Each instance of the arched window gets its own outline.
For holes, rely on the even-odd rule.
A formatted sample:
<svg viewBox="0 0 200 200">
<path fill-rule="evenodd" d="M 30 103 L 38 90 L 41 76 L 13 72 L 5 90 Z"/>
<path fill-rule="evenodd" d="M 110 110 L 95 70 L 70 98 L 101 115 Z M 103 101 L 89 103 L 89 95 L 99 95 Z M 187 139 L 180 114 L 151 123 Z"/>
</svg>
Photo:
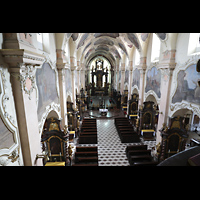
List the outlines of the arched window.
<svg viewBox="0 0 200 200">
<path fill-rule="evenodd" d="M 49 44 L 50 46 L 49 37 L 49 33 L 37 33 L 37 37 L 38 47 L 39 50 L 42 50 L 48 53 L 50 53 L 50 48 Z"/>
<path fill-rule="evenodd" d="M 188 55 L 194 54 L 195 53 L 200 52 L 200 33 L 190 33 L 189 35 L 188 50 Z"/>
<path fill-rule="evenodd" d="M 43 44 L 42 33 L 37 33 L 37 39 L 38 45 L 38 49 L 43 50 Z"/>
<path fill-rule="evenodd" d="M 153 32 L 152 45 L 151 58 L 151 62 L 157 62 L 159 60 L 160 52 L 160 48 L 161 44 L 160 40 L 156 34 L 154 33 Z"/>
</svg>

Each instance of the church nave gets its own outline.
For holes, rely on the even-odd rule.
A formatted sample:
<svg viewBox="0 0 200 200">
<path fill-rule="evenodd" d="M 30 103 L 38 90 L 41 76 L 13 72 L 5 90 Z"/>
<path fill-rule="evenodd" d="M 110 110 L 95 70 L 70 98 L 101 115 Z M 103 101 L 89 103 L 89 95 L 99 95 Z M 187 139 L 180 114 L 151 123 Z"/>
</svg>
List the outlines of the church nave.
<svg viewBox="0 0 200 200">
<path fill-rule="evenodd" d="M 125 152 L 126 146 L 136 145 L 140 145 L 143 144 L 148 145 L 148 149 L 150 150 L 156 145 L 156 141 L 144 141 L 141 137 L 141 142 L 137 143 L 121 143 L 120 139 L 118 134 L 114 123 L 114 119 L 98 119 L 97 122 L 97 140 L 98 144 L 77 144 L 77 146 L 87 147 L 88 146 L 97 146 L 98 148 L 98 166 L 129 166 L 129 163 Z"/>
</svg>

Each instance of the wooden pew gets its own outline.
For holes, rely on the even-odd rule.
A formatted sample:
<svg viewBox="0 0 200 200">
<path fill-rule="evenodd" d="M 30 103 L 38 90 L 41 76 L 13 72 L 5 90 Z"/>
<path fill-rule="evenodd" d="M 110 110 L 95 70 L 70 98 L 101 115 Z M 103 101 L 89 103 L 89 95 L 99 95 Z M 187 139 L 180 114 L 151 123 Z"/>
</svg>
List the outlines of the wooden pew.
<svg viewBox="0 0 200 200">
<path fill-rule="evenodd" d="M 139 142 L 140 142 L 140 138 L 137 133 L 138 132 L 135 132 L 133 127 L 132 124 L 130 124 L 129 120 L 126 118 L 115 118 L 115 125 L 120 138 L 122 143 Z"/>
<path fill-rule="evenodd" d="M 97 135 L 80 135 L 79 138 L 79 144 L 97 144 Z"/>
<path fill-rule="evenodd" d="M 130 166 L 145 166 L 150 165 L 154 166 L 158 164 L 159 163 L 154 161 L 152 156 L 151 155 L 151 150 L 147 150 L 147 145 L 133 145 L 131 146 L 127 146 L 126 149 L 126 153 Z"/>
<path fill-rule="evenodd" d="M 99 151 L 98 150 L 97 146 L 81 147 L 77 146 L 76 148 L 76 152 L 84 152 L 87 151 L 85 152 L 93 151 L 91 152 L 95 151 Z"/>
<path fill-rule="evenodd" d="M 74 166 L 98 166 L 98 150 L 96 146 L 92 146 L 94 147 L 76 147 L 75 158 L 75 164 L 71 165 Z"/>
<path fill-rule="evenodd" d="M 130 160 L 130 164 L 131 166 L 135 164 L 133 163 L 140 162 L 151 162 L 152 160 L 152 156 L 148 155 L 138 155 L 140 156 L 137 155 L 135 156 L 131 156 Z"/>
<path fill-rule="evenodd" d="M 97 128 L 96 119 L 86 119 L 84 118 L 82 123 L 80 136 L 79 137 L 79 143 L 82 144 L 97 144 Z"/>
<path fill-rule="evenodd" d="M 130 145 L 132 146 L 127 146 L 126 149 L 126 155 L 128 158 L 128 152 L 131 150 L 147 150 L 147 145 Z"/>
</svg>

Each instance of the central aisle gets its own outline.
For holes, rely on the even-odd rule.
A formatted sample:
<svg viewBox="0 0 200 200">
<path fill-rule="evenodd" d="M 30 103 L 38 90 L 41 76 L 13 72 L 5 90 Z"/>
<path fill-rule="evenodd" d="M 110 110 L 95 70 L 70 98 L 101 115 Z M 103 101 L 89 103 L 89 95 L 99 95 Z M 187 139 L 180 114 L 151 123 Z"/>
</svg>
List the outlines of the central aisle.
<svg viewBox="0 0 200 200">
<path fill-rule="evenodd" d="M 127 166 L 130 164 L 129 163 L 126 156 L 125 151 L 127 144 L 126 144 L 122 143 L 118 135 L 117 131 L 115 127 L 114 120 L 102 119 L 101 120 L 97 120 L 97 124 L 98 144 L 98 165 L 101 166 Z M 131 142 L 127 145 L 133 145 Z M 141 143 L 134 143 L 135 146 L 136 145 Z"/>
</svg>

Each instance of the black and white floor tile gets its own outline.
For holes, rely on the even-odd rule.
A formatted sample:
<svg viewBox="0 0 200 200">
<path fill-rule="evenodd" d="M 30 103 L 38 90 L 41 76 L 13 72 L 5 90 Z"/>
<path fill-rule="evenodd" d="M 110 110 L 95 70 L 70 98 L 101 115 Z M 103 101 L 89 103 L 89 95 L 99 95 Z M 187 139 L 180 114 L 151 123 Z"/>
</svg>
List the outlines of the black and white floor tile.
<svg viewBox="0 0 200 200">
<path fill-rule="evenodd" d="M 126 146 L 135 145 L 139 145 L 144 144 L 148 145 L 148 149 L 151 149 L 156 145 L 156 141 L 143 141 L 143 138 L 141 138 L 141 142 L 139 143 L 121 143 L 121 141 L 117 132 L 117 130 L 114 123 L 114 119 L 100 119 L 98 120 L 97 121 L 97 132 L 98 144 L 80 144 L 77 146 L 97 146 L 98 148 L 98 165 L 101 166 L 129 166 L 129 163 L 125 152 Z"/>
<path fill-rule="evenodd" d="M 100 119 L 102 120 L 97 120 L 97 124 L 98 144 L 98 161 L 99 159 L 98 165 L 101 166 L 127 166 L 130 164 L 129 163 L 126 156 L 125 150 L 127 145 L 134 145 L 147 144 L 149 149 L 156 145 L 156 141 L 143 141 L 142 139 L 140 143 L 121 143 L 121 141 L 117 132 L 114 122 L 114 120 L 108 120 Z"/>
</svg>

